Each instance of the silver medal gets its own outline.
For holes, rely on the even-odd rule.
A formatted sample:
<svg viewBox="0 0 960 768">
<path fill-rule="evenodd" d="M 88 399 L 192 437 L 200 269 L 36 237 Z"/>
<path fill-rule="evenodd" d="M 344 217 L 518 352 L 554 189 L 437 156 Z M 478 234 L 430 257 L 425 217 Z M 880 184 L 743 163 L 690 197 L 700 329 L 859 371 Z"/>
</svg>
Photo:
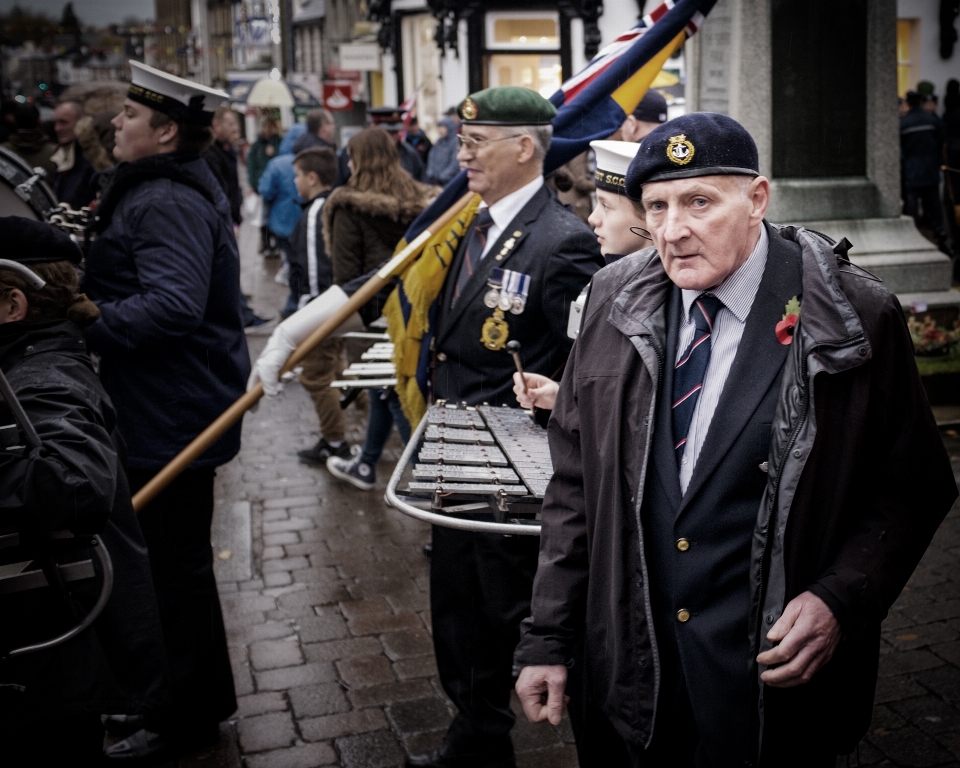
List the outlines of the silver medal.
<svg viewBox="0 0 960 768">
<path fill-rule="evenodd" d="M 488 308 L 493 309 L 497 307 L 500 299 L 500 292 L 495 288 L 491 288 L 484 296 L 484 303 Z"/>
<path fill-rule="evenodd" d="M 519 315 L 524 311 L 525 307 L 525 300 L 519 296 L 515 296 L 512 301 L 510 309 L 511 313 Z"/>
<path fill-rule="evenodd" d="M 512 297 L 508 293 L 504 292 L 499 296 L 498 306 L 502 311 L 506 311 L 510 310 L 512 303 Z"/>
</svg>

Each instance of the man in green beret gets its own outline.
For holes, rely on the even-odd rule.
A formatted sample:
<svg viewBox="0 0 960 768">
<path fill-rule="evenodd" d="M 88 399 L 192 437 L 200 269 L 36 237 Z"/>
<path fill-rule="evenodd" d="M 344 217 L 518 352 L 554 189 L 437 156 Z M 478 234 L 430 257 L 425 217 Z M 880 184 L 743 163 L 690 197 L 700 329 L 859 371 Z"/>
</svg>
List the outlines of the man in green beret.
<svg viewBox="0 0 960 768">
<path fill-rule="evenodd" d="M 459 106 L 462 123 L 458 161 L 467 172 L 470 190 L 482 196 L 480 211 L 461 242 L 441 293 L 439 314 L 435 326 L 433 395 L 454 402 L 518 405 L 512 390 L 514 363 L 505 348 L 508 341 L 519 340 L 525 369 L 558 378 L 573 343 L 566 333 L 571 306 L 594 273 L 604 265 L 599 246 L 589 229 L 544 187 L 543 161 L 550 144 L 555 107 L 533 90 L 505 86 L 474 93 Z M 514 762 L 510 732 L 515 719 L 508 703 L 513 682 L 512 655 L 518 641 L 521 621 L 529 615 L 532 581 L 537 568 L 538 540 L 531 536 L 508 537 L 434 527 L 431 572 L 431 604 L 434 642 L 440 681 L 458 711 L 440 749 L 410 756 L 407 765 L 425 768 L 513 768 Z"/>
</svg>

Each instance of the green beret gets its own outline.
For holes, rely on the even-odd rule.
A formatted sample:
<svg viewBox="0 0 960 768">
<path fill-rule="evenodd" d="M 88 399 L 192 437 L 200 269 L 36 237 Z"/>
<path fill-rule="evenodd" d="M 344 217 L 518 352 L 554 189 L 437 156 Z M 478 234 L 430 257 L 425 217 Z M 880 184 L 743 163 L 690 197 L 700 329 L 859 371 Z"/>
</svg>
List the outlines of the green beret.
<svg viewBox="0 0 960 768">
<path fill-rule="evenodd" d="M 502 86 L 483 90 L 470 95 L 458 106 L 458 114 L 465 125 L 513 125 L 518 126 L 550 124 L 558 112 L 553 104 L 535 91 L 527 88 L 512 86 Z"/>
</svg>

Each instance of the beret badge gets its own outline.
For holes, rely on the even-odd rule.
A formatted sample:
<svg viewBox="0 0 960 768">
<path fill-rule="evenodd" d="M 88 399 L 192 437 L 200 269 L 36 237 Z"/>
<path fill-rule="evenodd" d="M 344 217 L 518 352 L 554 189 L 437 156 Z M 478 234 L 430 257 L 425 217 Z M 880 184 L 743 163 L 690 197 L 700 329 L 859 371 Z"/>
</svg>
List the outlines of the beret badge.
<svg viewBox="0 0 960 768">
<path fill-rule="evenodd" d="M 674 163 L 682 166 L 687 164 L 693 159 L 695 152 L 694 146 L 686 137 L 684 133 L 671 137 L 666 149 L 666 153 L 669 160 Z"/>
<path fill-rule="evenodd" d="M 476 103 L 468 96 L 463 103 L 461 108 L 461 112 L 464 119 L 473 120 L 477 118 L 478 114 L 478 109 Z"/>
</svg>

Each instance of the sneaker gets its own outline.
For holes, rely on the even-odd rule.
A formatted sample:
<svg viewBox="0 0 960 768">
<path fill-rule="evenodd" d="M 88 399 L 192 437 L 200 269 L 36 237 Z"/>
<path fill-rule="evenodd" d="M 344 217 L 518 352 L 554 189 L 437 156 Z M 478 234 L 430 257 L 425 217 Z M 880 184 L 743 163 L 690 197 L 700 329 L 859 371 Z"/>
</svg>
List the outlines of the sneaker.
<svg viewBox="0 0 960 768">
<path fill-rule="evenodd" d="M 334 456 L 345 459 L 350 457 L 350 446 L 343 440 L 338 447 L 331 446 L 324 438 L 322 438 L 311 448 L 299 451 L 297 454 L 302 463 L 321 465 L 325 463 L 329 457 Z"/>
<path fill-rule="evenodd" d="M 254 327 L 258 327 L 263 325 L 269 322 L 273 318 L 265 318 L 254 314 L 250 319 L 245 325 L 246 328 Z"/>
<path fill-rule="evenodd" d="M 329 472 L 335 477 L 349 483 L 362 490 L 370 490 L 374 487 L 376 480 L 374 467 L 357 458 L 350 460 L 336 456 L 331 456 L 327 461 L 326 465 Z"/>
</svg>

